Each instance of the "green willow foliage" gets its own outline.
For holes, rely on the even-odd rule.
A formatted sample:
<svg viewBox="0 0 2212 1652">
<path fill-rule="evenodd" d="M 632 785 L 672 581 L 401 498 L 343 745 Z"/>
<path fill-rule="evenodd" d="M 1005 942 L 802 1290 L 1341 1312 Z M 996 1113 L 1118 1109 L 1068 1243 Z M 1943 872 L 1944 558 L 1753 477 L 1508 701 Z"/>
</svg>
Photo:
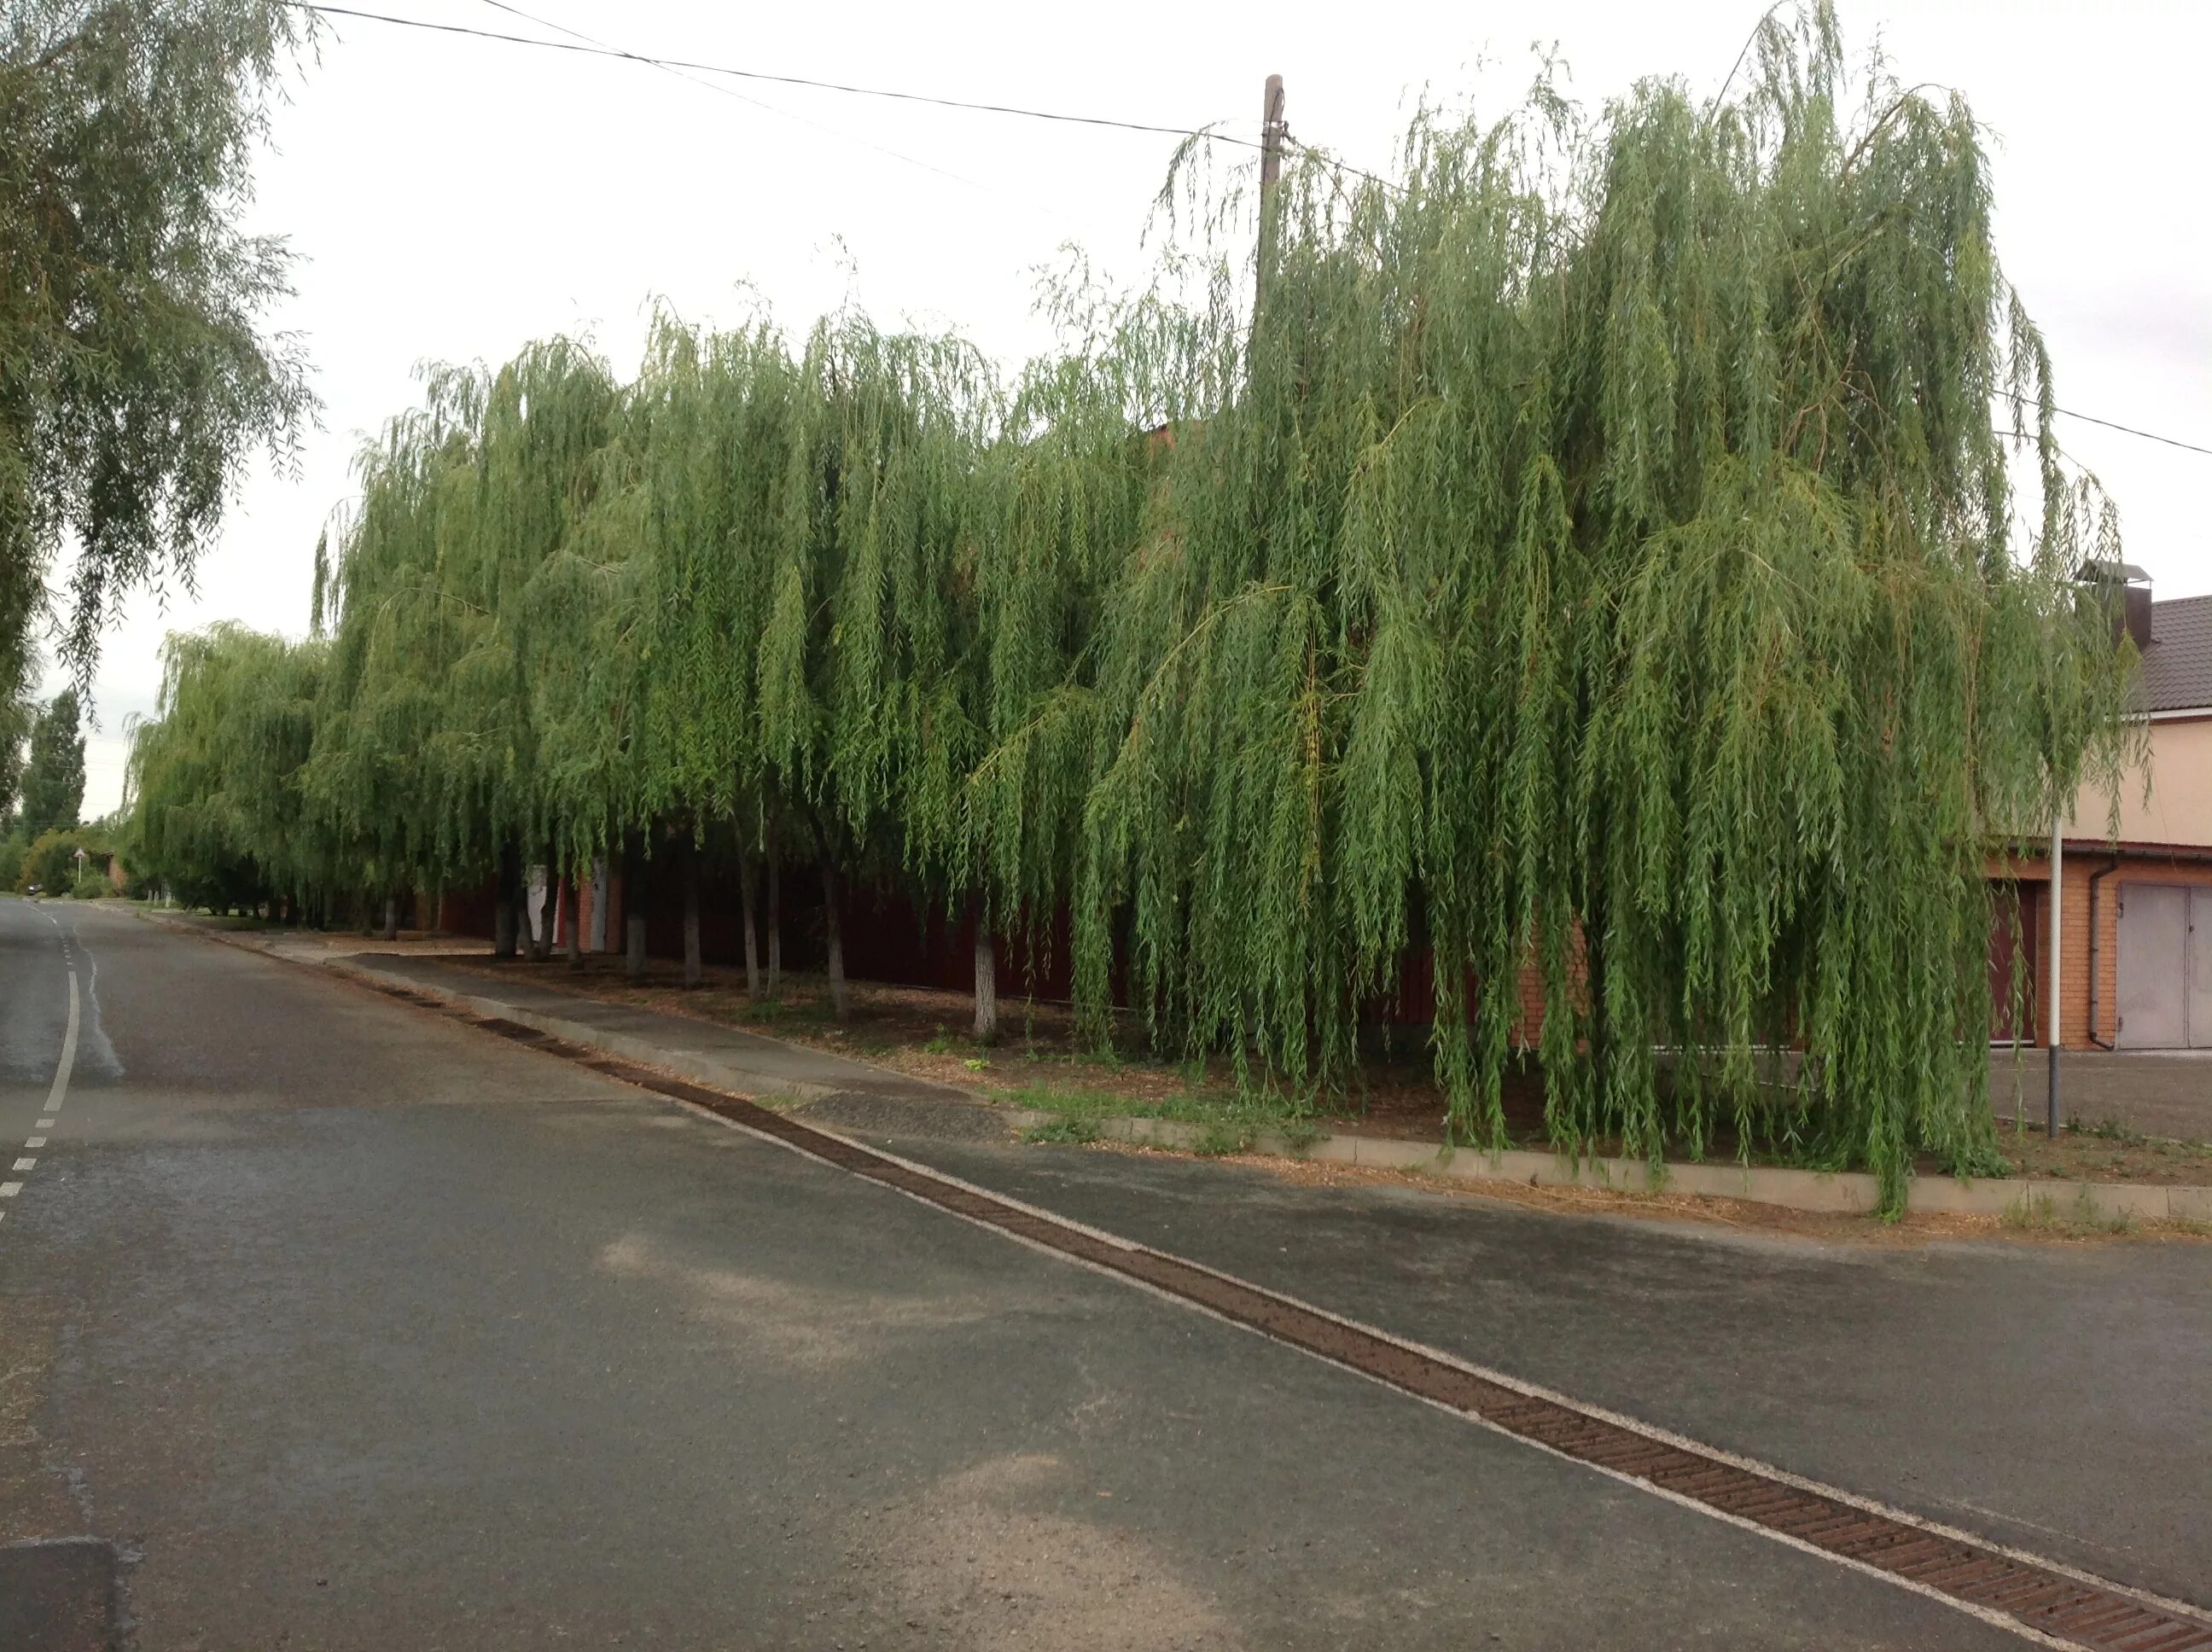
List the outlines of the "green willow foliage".
<svg viewBox="0 0 2212 1652">
<path fill-rule="evenodd" d="M 136 872 L 167 881 L 179 896 L 195 904 L 228 905 L 289 897 L 303 903 L 330 886 L 340 873 L 304 786 L 329 650 L 319 641 L 300 645 L 226 623 L 166 640 L 157 717 L 134 730 L 126 790 L 131 800 L 125 860 Z"/>
<path fill-rule="evenodd" d="M 1991 251 L 1987 168 L 1966 105 L 1899 89 L 1879 68 L 1853 100 L 1826 5 L 1759 30 L 1743 94 L 1717 102 L 1651 81 L 1588 124 L 1546 87 L 1501 124 L 1422 113 L 1389 185 L 1300 157 L 1268 205 L 1265 299 L 1251 313 L 1243 200 L 1182 165 L 1162 197 L 1189 305 L 1057 290 L 1065 346 L 1007 384 L 958 338 L 885 334 L 842 313 L 793 347 L 769 325 L 709 335 L 664 316 L 633 383 L 566 341 L 534 348 L 497 374 L 447 372 L 363 460 L 363 500 L 329 568 L 334 621 L 299 793 L 319 848 L 359 889 L 483 878 L 506 850 L 579 868 L 623 835 L 721 833 L 957 909 L 1042 945 L 1067 914 L 1079 1003 L 1102 1034 L 1125 1002 L 1164 1049 L 1231 1052 L 1252 1079 L 1304 1095 L 1349 1077 L 1363 1029 L 1423 952 L 1433 958 L 1435 1069 L 1465 1137 L 1500 1140 L 1504 1077 L 1522 1054 L 1541 1070 L 1549 1130 L 1563 1149 L 1783 1138 L 1821 1160 L 1871 1164 L 1895 1203 L 1916 1154 L 1971 1169 L 1987 1151 L 1987 862 L 2119 761 L 2127 666 L 2081 566 L 2118 548 L 2096 491 L 2060 474 L 2045 355 Z M 2033 462 L 2023 510 L 2007 461 Z"/>
<path fill-rule="evenodd" d="M 245 233 L 253 160 L 286 68 L 316 43 L 317 26 L 309 15 L 275 0 L 8 0 L 0 9 L 0 698 L 34 675 L 33 630 L 56 608 L 61 657 L 82 682 L 91 676 L 103 623 L 131 589 L 190 580 L 196 557 L 217 531 L 225 501 L 257 445 L 289 464 L 314 406 L 296 338 L 267 331 L 269 311 L 289 293 L 289 256 L 281 239 Z M 68 604 L 54 604 L 44 586 L 51 565 L 65 547 L 74 553 Z"/>
</svg>

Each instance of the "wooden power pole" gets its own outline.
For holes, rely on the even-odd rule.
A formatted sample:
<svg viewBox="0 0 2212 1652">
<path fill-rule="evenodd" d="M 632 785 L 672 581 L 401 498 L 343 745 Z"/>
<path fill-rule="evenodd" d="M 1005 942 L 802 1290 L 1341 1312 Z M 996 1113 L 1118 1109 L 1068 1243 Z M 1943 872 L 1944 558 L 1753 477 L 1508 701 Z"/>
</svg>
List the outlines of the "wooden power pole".
<svg viewBox="0 0 2212 1652">
<path fill-rule="evenodd" d="M 1271 267 L 1274 260 L 1278 236 L 1276 198 L 1284 140 L 1287 132 L 1285 113 L 1285 99 L 1282 76 L 1279 74 L 1267 76 L 1264 94 L 1259 210 L 1259 241 L 1257 256 L 1254 320 L 1255 328 Z"/>
</svg>

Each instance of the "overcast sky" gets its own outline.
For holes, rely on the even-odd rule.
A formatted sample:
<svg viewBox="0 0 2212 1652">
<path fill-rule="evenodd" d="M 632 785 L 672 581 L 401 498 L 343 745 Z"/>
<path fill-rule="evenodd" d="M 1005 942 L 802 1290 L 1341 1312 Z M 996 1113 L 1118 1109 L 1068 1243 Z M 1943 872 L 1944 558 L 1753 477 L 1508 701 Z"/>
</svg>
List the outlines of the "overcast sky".
<svg viewBox="0 0 2212 1652">
<path fill-rule="evenodd" d="M 735 319 L 757 295 L 793 330 L 852 292 L 879 320 L 953 326 L 1011 361 L 1046 342 L 1030 309 L 1036 270 L 1072 240 L 1124 277 L 1142 270 L 1144 216 L 1175 140 L 726 81 L 735 96 L 643 67 L 339 18 L 279 115 L 253 217 L 293 241 L 299 295 L 277 319 L 305 335 L 324 411 L 296 479 L 257 471 L 201 574 L 197 599 L 139 598 L 105 644 L 88 755 L 88 816 L 118 802 L 127 716 L 153 712 L 161 635 L 222 616 L 296 635 L 307 629 L 313 545 L 363 440 L 416 398 L 418 362 L 503 359 L 532 337 L 586 330 L 623 372 L 634 366 L 656 295 L 692 320 Z M 1422 85 L 1499 109 L 1529 78 L 1532 42 L 1556 43 L 1590 105 L 1655 72 L 1717 90 L 1760 10 L 1751 0 L 1544 0 L 1543 4 L 1189 4 L 1111 9 L 912 3 L 740 8 L 684 0 L 520 0 L 524 11 L 634 51 L 830 80 L 1257 135 L 1263 77 L 1285 75 L 1292 135 L 1380 170 Z M 2212 244 L 2201 185 L 2212 9 L 2200 0 L 1844 0 L 1840 15 L 1855 55 L 1880 37 L 1903 80 L 1960 86 L 1993 132 L 1999 253 L 2052 346 L 2061 405 L 2212 446 Z M 2130 557 L 2151 570 L 2161 597 L 2212 592 L 2211 458 L 2065 420 L 2059 439 L 2118 498 Z M 366 9 L 514 33 L 555 34 L 485 0 L 357 0 Z"/>
</svg>

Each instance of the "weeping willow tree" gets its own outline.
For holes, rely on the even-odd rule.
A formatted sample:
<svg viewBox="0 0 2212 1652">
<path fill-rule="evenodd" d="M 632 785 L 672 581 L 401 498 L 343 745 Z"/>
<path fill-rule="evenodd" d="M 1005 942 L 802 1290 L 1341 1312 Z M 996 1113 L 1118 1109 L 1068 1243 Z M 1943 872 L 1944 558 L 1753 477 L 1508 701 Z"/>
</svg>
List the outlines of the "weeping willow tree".
<svg viewBox="0 0 2212 1652">
<path fill-rule="evenodd" d="M 1174 240 L 1157 292 L 1117 299 L 1072 279 L 1053 289 L 1062 345 L 1006 380 L 957 337 L 884 331 L 844 311 L 792 344 L 766 323 L 714 334 L 663 316 L 629 385 L 574 343 L 535 345 L 498 371 L 446 370 L 362 462 L 362 497 L 329 568 L 334 619 L 301 791 L 333 876 L 387 887 L 498 879 L 511 909 L 521 866 L 678 848 L 694 915 L 700 841 L 735 847 L 750 952 L 763 859 L 773 993 L 781 859 L 819 873 L 834 1000 L 844 1010 L 840 913 L 857 884 L 973 917 L 981 1001 L 994 932 L 1048 946 L 1067 914 L 1079 1009 L 1103 1036 L 1127 1005 L 1164 1051 L 1230 1054 L 1248 1080 L 1306 1096 L 1349 1081 L 1379 1001 L 1433 981 L 1431 1054 L 1460 1139 L 1501 1143 L 1508 1072 L 1538 1072 L 1553 1140 L 1649 1155 L 1778 1139 L 1816 1162 L 1871 1165 L 1894 1209 L 1916 1157 L 1970 1170 L 1987 1156 L 1988 864 L 2118 763 L 2127 662 L 2081 565 L 2118 551 L 2094 484 L 2063 473 L 2044 347 L 1994 256 L 1987 167 L 1964 101 L 1847 74 L 1827 6 L 1764 24 L 1720 98 L 1655 80 L 1589 118 L 1546 86 L 1503 121 L 1424 111 L 1389 183 L 1303 155 L 1253 222 L 1243 185 L 1181 167 L 1161 198 Z"/>
<path fill-rule="evenodd" d="M 141 876 L 157 880 L 190 903 L 223 906 L 290 900 L 300 909 L 317 906 L 340 875 L 334 847 L 303 783 L 328 650 L 320 641 L 296 644 L 228 623 L 165 640 L 157 717 L 133 728 L 127 779 L 126 862 Z"/>
<path fill-rule="evenodd" d="M 431 374 L 424 408 L 396 421 L 362 459 L 361 506 L 317 585 L 332 600 L 337 642 L 309 783 L 346 836 L 362 844 L 387 879 L 429 886 L 498 877 L 503 951 L 512 951 L 523 866 L 555 863 L 560 833 L 573 827 L 550 807 L 562 794 L 539 774 L 537 701 L 545 662 L 594 641 L 595 610 L 544 598 L 546 564 L 562 553 L 592 501 L 617 393 L 611 374 L 582 346 L 558 338 L 531 348 L 495 372 L 443 367 Z"/>
<path fill-rule="evenodd" d="M 1547 1123 L 1563 1148 L 1610 1139 L 1656 1158 L 1665 1142 L 1783 1134 L 1817 1157 L 1869 1163 L 1894 1203 L 1916 1153 L 1970 1169 L 1986 1150 L 1988 849 L 2070 801 L 2086 764 L 2111 762 L 2124 678 L 2099 604 L 2072 584 L 2095 513 L 2059 472 L 2045 354 L 1991 249 L 1987 165 L 1965 102 L 1899 88 L 1878 65 L 1854 101 L 1830 10 L 1761 26 L 1745 94 L 1702 102 L 1677 82 L 1648 82 L 1587 126 L 1549 92 L 1494 125 L 1424 113 L 1407 139 L 1400 185 L 1360 181 L 1316 160 L 1285 176 L 1266 239 L 1276 252 L 1256 318 L 1218 305 L 1194 369 L 1231 386 L 1214 416 L 1179 434 L 1157 519 L 1101 616 L 1098 683 L 1113 748 L 1089 794 L 1077 939 L 1094 1004 L 1125 921 L 1139 1001 L 1171 1042 L 1251 1053 L 1298 1084 L 1347 1070 L 1363 996 L 1390 987 L 1410 946 L 1434 951 L 1436 1066 L 1459 1128 L 1502 1141 L 1501 1075 L 1531 1033 L 1515 987 L 1525 965 L 1540 975 Z M 2036 487 L 2017 511 L 1996 398 L 2022 410 Z"/>
<path fill-rule="evenodd" d="M 933 823 L 921 841 L 940 847 L 947 885 L 967 895 L 977 936 L 977 1036 L 994 1032 L 993 931 L 1012 932 L 1040 963 L 1054 940 L 1052 920 L 1073 901 L 1087 795 L 1097 774 L 1103 732 L 1097 678 L 1101 600 L 1145 534 L 1156 483 L 1193 385 L 1181 346 L 1202 335 L 1185 313 L 1150 298 L 1131 302 L 1100 295 L 1079 279 L 1055 288 L 1055 315 L 1069 348 L 1030 364 L 978 456 L 971 483 L 965 552 L 959 566 L 965 638 L 957 681 L 965 727 L 981 756 L 964 772 L 930 770 L 908 804 L 908 817 Z M 1092 985 L 1095 1006 L 1111 1004 L 1112 983 L 1103 976 Z"/>
<path fill-rule="evenodd" d="M 356 847 L 368 877 L 388 895 L 407 884 L 435 891 L 449 878 L 467 879 L 482 874 L 483 849 L 457 841 L 441 817 L 430 754 L 447 712 L 446 686 L 478 616 L 444 586 L 439 552 L 441 516 L 453 490 L 451 480 L 468 457 L 470 437 L 460 382 L 442 373 L 433 376 L 425 407 L 395 419 L 358 459 L 362 500 L 333 544 L 319 544 L 313 626 L 331 630 L 331 655 L 303 785 L 334 836 Z"/>
<path fill-rule="evenodd" d="M 738 865 L 749 990 L 755 998 L 775 995 L 781 968 L 781 935 L 776 879 L 785 808 L 781 774 L 764 760 L 761 720 L 761 644 L 774 600 L 784 512 L 781 492 L 791 475 L 800 380 L 780 335 L 765 322 L 732 333 L 702 333 L 665 314 L 658 319 L 642 374 L 630 392 L 619 461 L 622 483 L 605 495 L 609 538 L 628 540 L 636 556 L 636 748 L 629 774 L 635 800 L 609 792 L 610 818 L 660 816 L 674 820 L 686 845 L 726 821 Z M 763 850 L 769 865 L 768 980 L 763 987 L 757 901 Z M 687 968 L 696 957 L 696 853 L 686 849 Z"/>
</svg>

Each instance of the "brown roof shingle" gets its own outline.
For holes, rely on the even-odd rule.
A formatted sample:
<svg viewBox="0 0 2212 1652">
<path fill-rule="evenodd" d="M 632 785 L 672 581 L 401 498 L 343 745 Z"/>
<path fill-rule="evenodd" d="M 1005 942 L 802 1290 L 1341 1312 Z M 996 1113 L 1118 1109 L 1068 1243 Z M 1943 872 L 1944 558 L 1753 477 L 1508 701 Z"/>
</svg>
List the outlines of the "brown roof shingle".
<svg viewBox="0 0 2212 1652">
<path fill-rule="evenodd" d="M 2212 595 L 2157 601 L 2152 606 L 2152 641 L 2142 655 L 2142 685 L 2148 711 L 2154 713 L 2212 708 Z"/>
</svg>

